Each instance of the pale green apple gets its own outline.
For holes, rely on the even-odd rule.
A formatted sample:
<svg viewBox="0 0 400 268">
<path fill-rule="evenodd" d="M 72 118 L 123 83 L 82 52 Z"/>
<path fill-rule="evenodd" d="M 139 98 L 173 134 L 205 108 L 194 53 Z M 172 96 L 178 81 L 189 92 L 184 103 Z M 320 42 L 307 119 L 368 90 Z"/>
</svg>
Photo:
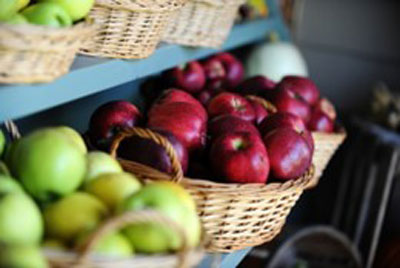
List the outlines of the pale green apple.
<svg viewBox="0 0 400 268">
<path fill-rule="evenodd" d="M 0 267 L 11 268 L 45 268 L 50 267 L 38 246 L 24 245 L 20 245 L 18 246 L 0 246 Z"/>
<path fill-rule="evenodd" d="M 65 244 L 61 241 L 56 239 L 48 239 L 50 238 L 43 240 L 42 246 L 43 248 L 59 250 L 63 250 L 61 251 L 67 250 L 67 248 Z"/>
<path fill-rule="evenodd" d="M 87 148 L 85 143 L 81 135 L 75 130 L 74 129 L 67 126 L 61 126 L 53 128 L 65 134 L 72 142 L 78 146 L 83 153 L 87 153 Z"/>
<path fill-rule="evenodd" d="M 42 25 L 59 28 L 62 27 L 67 27 L 72 25 L 72 21 L 71 18 L 65 9 L 59 5 L 54 3 L 39 3 L 30 6 L 23 10 L 22 14 L 29 22 L 33 24 Z"/>
<path fill-rule="evenodd" d="M 75 192 L 46 207 L 44 211 L 44 215 L 46 231 L 49 237 L 63 241 L 70 241 L 76 238 L 78 234 L 93 229 L 107 216 L 108 212 L 107 207 L 99 200 L 95 197 L 87 193 L 79 192 Z"/>
<path fill-rule="evenodd" d="M 201 228 L 200 221 L 197 214 L 187 202 L 181 199 L 171 187 L 164 183 L 153 183 L 145 186 L 138 192 L 127 198 L 118 210 L 122 213 L 126 211 L 136 211 L 146 209 L 150 209 L 158 211 L 172 220 L 181 225 L 186 232 L 190 246 L 196 246 L 199 242 L 201 234 Z M 154 223 L 145 223 L 141 224 L 134 224 L 124 229 L 126 235 L 130 240 L 134 248 L 138 251 L 148 253 L 160 253 L 178 249 L 182 242 L 176 232 L 162 225 Z"/>
<path fill-rule="evenodd" d="M 129 173 L 121 172 L 119 173 L 104 173 L 99 175 L 90 181 L 86 184 L 84 189 L 98 198 L 105 204 L 109 207 L 110 210 L 114 210 L 124 199 L 136 192 L 141 188 L 141 184 L 136 177 Z"/>
<path fill-rule="evenodd" d="M 98 241 L 94 248 L 92 252 L 98 255 L 102 255 L 110 257 L 122 258 L 126 258 L 130 257 L 135 253 L 130 242 L 125 236 L 118 232 L 112 232 L 114 233 L 107 234 Z M 91 233 L 85 233 L 78 238 L 76 244 L 77 248 L 81 247 L 86 241 Z"/>
<path fill-rule="evenodd" d="M 17 10 L 20 10 L 27 6 L 29 4 L 30 0 L 18 0 Z"/>
<path fill-rule="evenodd" d="M 17 192 L 24 193 L 24 191 L 20 184 L 14 179 L 8 176 L 0 174 L 0 195 L 6 193 Z"/>
<path fill-rule="evenodd" d="M 15 14 L 6 20 L 4 22 L 8 24 L 14 25 L 27 24 L 28 22 L 26 18 L 20 14 Z"/>
<path fill-rule="evenodd" d="M 18 0 L 0 0 L 0 21 L 2 21 L 6 20 L 13 15 L 18 11 Z"/>
<path fill-rule="evenodd" d="M 5 244 L 16 245 L 25 244 L 23 245 L 38 244 L 43 236 L 43 221 L 42 216 L 38 207 L 30 197 L 23 193 L 19 192 L 8 192 L 0 195 L 0 242 Z"/>
<path fill-rule="evenodd" d="M 91 180 L 101 174 L 106 173 L 118 173 L 123 171 L 118 161 L 106 153 L 98 151 L 92 151 L 94 152 L 89 152 L 87 155 L 87 171 L 85 177 L 85 182 L 87 182 Z"/>
<path fill-rule="evenodd" d="M 15 175 L 21 182 L 29 194 L 42 201 L 48 201 L 60 196 L 64 196 L 73 192 L 81 185 L 86 172 L 86 158 L 84 153 L 63 134 L 58 131 L 51 129 L 43 129 L 36 131 L 20 140 L 11 155 L 11 168 Z"/>
<path fill-rule="evenodd" d="M 5 149 L 6 144 L 6 140 L 4 134 L 0 128 L 0 157 L 1 157 Z"/>
<path fill-rule="evenodd" d="M 11 175 L 10 171 L 7 166 L 3 161 L 0 161 L 0 175 L 4 175 L 9 176 Z"/>
<path fill-rule="evenodd" d="M 41 2 L 47 2 L 56 3 L 62 6 L 68 13 L 74 22 L 82 19 L 87 16 L 94 3 L 94 0 L 38 0 Z"/>
</svg>

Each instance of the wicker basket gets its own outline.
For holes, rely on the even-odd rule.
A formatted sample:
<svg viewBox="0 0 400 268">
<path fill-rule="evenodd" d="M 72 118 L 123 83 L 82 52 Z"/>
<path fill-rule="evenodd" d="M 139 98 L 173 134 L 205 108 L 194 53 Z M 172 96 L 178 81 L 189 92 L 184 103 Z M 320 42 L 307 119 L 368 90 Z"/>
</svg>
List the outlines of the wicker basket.
<svg viewBox="0 0 400 268">
<path fill-rule="evenodd" d="M 261 244 L 271 240 L 280 232 L 290 211 L 313 176 L 313 167 L 300 178 L 283 183 L 257 184 L 227 184 L 183 177 L 183 173 L 175 152 L 171 144 L 163 137 L 146 129 L 132 128 L 120 132 L 115 138 L 111 147 L 111 155 L 116 157 L 118 146 L 124 138 L 135 135 L 153 140 L 164 147 L 171 160 L 173 175 L 163 173 L 154 169 L 131 161 L 120 159 L 119 160 L 124 169 L 145 180 L 170 180 L 178 182 L 191 193 L 195 200 L 203 226 L 210 243 L 206 246 L 206 250 L 212 252 L 229 252 L 247 247 Z"/>
<path fill-rule="evenodd" d="M 59 29 L 33 25 L 14 25 L 0 24 L 0 83 L 26 83 L 49 82 L 59 77 L 68 72 L 78 50 L 84 40 L 94 33 L 94 27 L 84 23 L 72 27 Z"/>
<path fill-rule="evenodd" d="M 181 7 L 186 0 L 144 0 L 140 1 L 122 0 L 97 0 L 88 17 L 94 20 L 95 24 L 99 25 L 98 31 L 94 37 L 86 42 L 80 52 L 83 54 L 106 57 L 130 59 L 138 59 L 147 57 L 152 54 L 160 40 L 166 25 L 173 11 Z"/>
<path fill-rule="evenodd" d="M 163 41 L 190 46 L 196 46 L 211 47 L 215 48 L 220 47 L 228 36 L 233 25 L 240 5 L 246 1 L 243 0 L 190 0 L 187 4 L 173 15 L 163 35 Z"/>
<path fill-rule="evenodd" d="M 130 212 L 109 220 L 102 225 L 88 240 L 86 244 L 78 250 L 79 253 L 66 252 L 51 250 L 45 250 L 44 254 L 52 267 L 63 268 L 72 267 L 87 268 L 91 267 L 102 268 L 100 267 L 108 268 L 112 267 L 115 268 L 129 267 L 136 268 L 162 268 L 185 267 L 191 267 L 195 265 L 201 260 L 203 253 L 201 249 L 193 250 L 187 249 L 186 237 L 185 233 L 181 227 L 172 221 L 155 211 L 139 211 L 135 212 Z M 163 255 L 141 255 L 130 258 L 123 259 L 113 258 L 102 256 L 91 255 L 90 252 L 101 237 L 109 233 L 120 229 L 132 223 L 150 222 L 156 222 L 173 229 L 182 237 L 183 244 L 181 249 L 177 254 Z"/>
</svg>

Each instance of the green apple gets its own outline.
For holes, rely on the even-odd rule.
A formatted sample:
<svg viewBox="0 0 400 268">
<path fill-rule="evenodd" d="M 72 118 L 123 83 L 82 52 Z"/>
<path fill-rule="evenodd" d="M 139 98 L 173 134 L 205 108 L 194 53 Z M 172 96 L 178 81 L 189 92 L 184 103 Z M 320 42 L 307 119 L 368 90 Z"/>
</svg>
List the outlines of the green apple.
<svg viewBox="0 0 400 268">
<path fill-rule="evenodd" d="M 14 192 L 24 193 L 24 190 L 16 180 L 8 176 L 0 174 L 0 195 L 5 193 L 9 193 Z"/>
<path fill-rule="evenodd" d="M 105 204 L 109 207 L 110 210 L 114 210 L 124 199 L 136 192 L 141 188 L 141 183 L 132 175 L 129 173 L 121 172 L 119 173 L 104 173 L 98 176 L 91 180 L 86 184 L 84 189 L 98 198 Z"/>
<path fill-rule="evenodd" d="M 81 135 L 75 130 L 74 129 L 67 126 L 59 126 L 61 127 L 56 127 L 53 129 L 60 131 L 60 132 L 65 134 L 72 142 L 78 146 L 83 153 L 87 153 L 87 150 L 86 145 Z"/>
<path fill-rule="evenodd" d="M 0 21 L 2 21 L 6 20 L 13 15 L 18 11 L 18 0 L 0 0 Z"/>
<path fill-rule="evenodd" d="M 63 7 L 68 13 L 74 22 L 82 19 L 87 16 L 94 3 L 94 0 L 38 0 L 41 2 L 47 2 L 56 3 Z"/>
<path fill-rule="evenodd" d="M 55 239 L 45 239 L 42 244 L 43 249 L 44 248 L 50 249 L 63 250 L 61 251 L 67 250 L 67 248 L 63 242 L 59 240 Z"/>
<path fill-rule="evenodd" d="M 42 238 L 43 230 L 43 220 L 39 209 L 32 199 L 24 193 L 18 192 L 10 192 L 8 193 L 4 193 L 0 195 L 0 242 L 5 244 L 16 245 L 23 245 L 38 244 Z"/>
<path fill-rule="evenodd" d="M 95 246 L 94 245 L 93 253 L 110 257 L 123 258 L 131 257 L 135 253 L 130 242 L 125 236 L 118 232 L 112 232 L 114 233 L 107 234 L 99 240 Z M 77 248 L 81 247 L 86 241 L 90 233 L 85 233 L 78 238 L 76 244 Z"/>
<path fill-rule="evenodd" d="M 23 245 L 18 246 L 0 246 L 0 267 L 15 268 L 45 268 L 49 267 L 49 266 L 39 247 L 37 246 Z"/>
<path fill-rule="evenodd" d="M 196 246 L 199 242 L 201 234 L 201 228 L 200 221 L 195 211 L 178 196 L 174 190 L 166 183 L 161 183 L 157 182 L 145 186 L 139 191 L 126 199 L 119 208 L 119 212 L 132 211 L 136 211 L 146 209 L 151 209 L 156 210 L 182 226 L 186 232 L 190 246 Z M 141 224 L 133 224 L 123 230 L 130 240 L 134 248 L 138 251 L 148 253 L 160 253 L 178 249 L 182 242 L 176 232 L 162 225 L 155 223 L 145 223 Z"/>
<path fill-rule="evenodd" d="M 89 152 L 87 155 L 87 170 L 85 178 L 85 182 L 87 182 L 91 180 L 101 174 L 106 173 L 118 173 L 123 171 L 118 161 L 112 157 L 110 155 L 103 152 L 97 151 L 92 151 L 94 152 Z"/>
<path fill-rule="evenodd" d="M 27 24 L 28 22 L 26 18 L 20 14 L 15 14 L 6 20 L 4 22 L 8 24 L 15 25 L 23 24 Z"/>
<path fill-rule="evenodd" d="M 6 144 L 6 140 L 4 134 L 0 128 L 0 157 L 1 157 L 4 151 Z"/>
<path fill-rule="evenodd" d="M 20 140 L 11 155 L 11 168 L 15 173 L 16 177 L 20 180 L 27 192 L 36 198 L 42 201 L 48 201 L 60 196 L 64 196 L 73 192 L 81 185 L 86 172 L 86 158 L 84 153 L 62 133 L 53 129 L 44 129 L 36 131 Z"/>
<path fill-rule="evenodd" d="M 26 17 L 29 22 L 33 24 L 42 25 L 59 28 L 62 27 L 66 27 L 72 25 L 72 21 L 69 15 L 60 5 L 53 3 L 38 3 L 28 7 L 22 11 L 22 15 Z"/>
<path fill-rule="evenodd" d="M 30 0 L 20 0 L 16 1 L 18 2 L 17 6 L 17 10 L 20 10 L 27 6 L 29 4 Z"/>
<path fill-rule="evenodd" d="M 79 192 L 75 192 L 46 207 L 44 211 L 44 215 L 46 230 L 49 237 L 63 241 L 70 241 L 76 238 L 78 234 L 93 229 L 107 216 L 108 212 L 107 207 L 99 200 L 95 197 L 87 193 Z"/>
<path fill-rule="evenodd" d="M 10 171 L 7 166 L 3 161 L 0 161 L 0 175 L 4 175 L 9 176 L 11 175 Z"/>
</svg>

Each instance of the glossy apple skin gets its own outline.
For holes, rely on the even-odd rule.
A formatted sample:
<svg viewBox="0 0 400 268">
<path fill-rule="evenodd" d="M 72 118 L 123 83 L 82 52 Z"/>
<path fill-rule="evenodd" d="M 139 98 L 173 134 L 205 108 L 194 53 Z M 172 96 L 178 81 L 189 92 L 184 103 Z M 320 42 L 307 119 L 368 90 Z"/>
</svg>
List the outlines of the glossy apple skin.
<svg viewBox="0 0 400 268">
<path fill-rule="evenodd" d="M 320 94 L 318 89 L 314 82 L 307 78 L 298 76 L 285 76 L 279 84 L 278 87 L 282 89 L 287 89 L 292 91 L 299 96 L 310 105 L 313 105 L 318 101 Z"/>
<path fill-rule="evenodd" d="M 224 66 L 221 61 L 214 57 L 213 57 L 206 60 L 201 63 L 202 66 L 207 80 L 220 81 L 224 80 L 226 77 L 226 72 Z"/>
<path fill-rule="evenodd" d="M 248 99 L 250 100 L 248 100 L 252 106 L 255 113 L 255 124 L 257 125 L 261 124 L 261 123 L 269 114 L 268 112 L 262 104 L 256 101 Z"/>
<path fill-rule="evenodd" d="M 53 3 L 49 3 L 40 3 L 34 4 L 30 6 L 23 10 L 21 14 L 28 20 L 28 22 L 32 24 L 48 26 L 58 28 L 72 26 L 72 20 L 70 16 L 65 9 L 61 6 L 57 4 Z"/>
<path fill-rule="evenodd" d="M 194 106 L 188 103 L 182 102 L 177 102 L 173 103 L 170 103 L 160 106 L 156 109 L 150 112 L 147 127 L 168 131 L 176 137 L 182 144 L 190 152 L 204 148 L 206 140 L 207 124 Z"/>
<path fill-rule="evenodd" d="M 328 116 L 331 120 L 335 121 L 337 117 L 337 115 L 336 110 L 334 106 L 329 100 L 325 98 L 321 98 L 313 107 L 314 112 L 316 110 L 317 110 L 322 112 Z"/>
<path fill-rule="evenodd" d="M 188 92 L 192 94 L 197 93 L 201 91 L 205 85 L 206 81 L 206 77 L 203 68 L 200 63 L 196 61 L 192 61 L 187 64 L 184 68 L 178 67 L 172 68 L 174 69 L 169 70 L 164 73 L 164 77 L 169 84 L 173 87 L 179 88 Z"/>
<path fill-rule="evenodd" d="M 266 149 L 260 137 L 256 135 L 244 132 L 237 132 L 233 133 L 227 133 L 217 138 L 212 145 L 209 158 L 214 171 L 218 175 L 227 182 L 236 183 L 266 183 L 270 169 L 269 160 Z"/>
<path fill-rule="evenodd" d="M 258 75 L 260 76 L 255 76 L 247 79 L 245 80 L 237 86 L 236 91 L 238 93 L 242 95 L 259 95 L 266 91 L 271 90 L 272 90 L 276 87 L 276 83 L 273 81 L 264 76 Z"/>
<path fill-rule="evenodd" d="M 128 127 L 132 127 L 136 126 L 141 122 L 142 116 L 140 112 L 137 107 L 129 102 L 120 100 L 118 101 L 112 101 L 104 104 L 95 110 L 90 119 L 89 128 L 88 134 L 91 142 L 97 148 L 104 150 L 108 150 L 109 147 L 113 138 L 120 130 Z"/>
<path fill-rule="evenodd" d="M 264 136 L 263 140 L 268 151 L 269 161 L 270 159 L 271 173 L 274 178 L 285 180 L 294 179 L 300 177 L 310 167 L 312 158 L 312 152 L 306 140 L 299 134 L 291 128 L 279 128 Z"/>
<path fill-rule="evenodd" d="M 242 81 L 244 74 L 244 68 L 241 62 L 235 57 L 232 54 L 228 53 L 220 53 L 215 56 L 216 59 L 220 61 L 223 65 L 225 69 L 226 75 L 224 83 L 224 87 L 228 89 L 233 89 Z"/>
<path fill-rule="evenodd" d="M 237 94 L 227 92 L 223 92 L 218 95 L 211 100 L 207 108 L 208 113 L 211 118 L 215 117 L 219 115 L 228 114 L 236 116 L 241 118 L 244 120 L 252 122 L 255 120 L 255 113 L 253 108 L 251 104 L 243 97 Z"/>
<path fill-rule="evenodd" d="M 122 141 L 118 149 L 117 154 L 121 158 L 137 162 L 154 168 L 163 172 L 170 173 L 173 171 L 170 159 L 165 150 L 162 146 L 149 139 L 141 138 L 137 136 L 132 136 Z M 188 153 L 186 149 L 171 133 L 164 130 L 157 130 L 153 129 L 153 131 L 165 137 L 171 144 L 175 150 L 182 167 L 185 174 L 188 166 Z"/>
<path fill-rule="evenodd" d="M 216 117 L 209 121 L 208 128 L 208 133 L 212 138 L 216 138 L 227 133 L 240 132 L 245 132 L 260 136 L 260 135 L 256 127 L 251 123 L 236 116 L 227 114 Z"/>
<path fill-rule="evenodd" d="M 308 128 L 312 131 L 314 131 L 330 133 L 334 131 L 334 121 L 333 121 L 324 113 L 319 110 L 314 110 L 311 116 L 311 118 L 308 124 Z"/>
</svg>

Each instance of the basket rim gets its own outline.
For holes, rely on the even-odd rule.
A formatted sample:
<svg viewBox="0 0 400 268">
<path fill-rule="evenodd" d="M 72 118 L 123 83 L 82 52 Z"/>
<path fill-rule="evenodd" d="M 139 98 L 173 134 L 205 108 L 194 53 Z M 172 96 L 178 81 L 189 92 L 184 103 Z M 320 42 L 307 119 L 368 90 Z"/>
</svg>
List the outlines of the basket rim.
<svg viewBox="0 0 400 268">
<path fill-rule="evenodd" d="M 50 36 L 52 35 L 56 35 L 75 34 L 77 30 L 84 31 L 92 31 L 95 26 L 90 22 L 86 21 L 82 21 L 69 27 L 61 27 L 59 28 L 46 26 L 27 23 L 28 24 L 22 24 L 14 25 L 0 22 L 0 31 L 5 29 L 9 31 L 14 31 L 14 32 L 23 34 L 25 33 L 29 33 L 29 35 L 35 34 L 39 34 L 41 35 L 45 34 Z"/>
<path fill-rule="evenodd" d="M 102 7 L 112 9 L 120 10 L 124 10 L 132 12 L 170 12 L 176 10 L 180 8 L 190 0 L 160 0 L 156 1 L 158 6 L 159 7 L 150 6 L 152 5 L 147 6 L 144 4 L 141 5 L 136 3 L 127 3 L 131 1 L 132 0 L 125 0 L 121 2 L 123 3 L 118 4 L 114 3 L 113 4 L 111 0 L 95 0 L 95 2 L 94 6 Z M 161 7 L 162 3 L 173 2 L 173 4 L 166 7 Z M 147 0 L 143 1 L 141 2 L 151 2 Z"/>
</svg>

